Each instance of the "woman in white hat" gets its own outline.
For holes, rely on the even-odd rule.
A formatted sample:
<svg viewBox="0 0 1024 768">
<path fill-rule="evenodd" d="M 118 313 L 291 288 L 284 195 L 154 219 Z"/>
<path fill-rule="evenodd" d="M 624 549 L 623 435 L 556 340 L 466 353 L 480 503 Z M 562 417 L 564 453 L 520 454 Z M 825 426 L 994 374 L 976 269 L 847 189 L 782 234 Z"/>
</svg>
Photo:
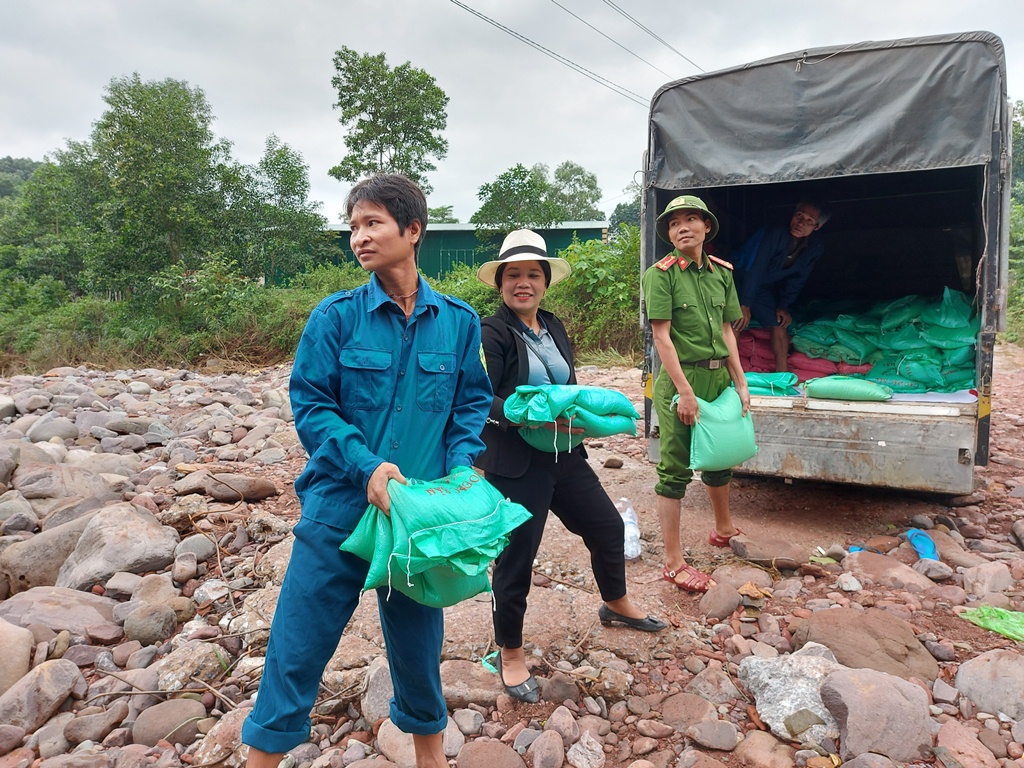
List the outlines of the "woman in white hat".
<svg viewBox="0 0 1024 768">
<path fill-rule="evenodd" d="M 549 287 L 571 273 L 566 260 L 549 256 L 544 239 L 532 230 L 513 230 L 504 240 L 497 259 L 481 265 L 477 278 L 500 291 L 502 304 L 493 315 L 482 320 L 482 341 L 488 373 L 495 395 L 482 437 L 487 447 L 475 464 L 504 495 L 527 508 L 533 517 L 513 532 L 508 546 L 496 561 L 493 576 L 495 641 L 500 648 L 499 674 L 510 697 L 533 703 L 541 698 L 537 682 L 526 667 L 522 631 L 534 564 L 549 508 L 569 530 L 582 537 L 591 554 L 592 569 L 604 602 L 598 613 L 603 625 L 615 623 L 650 633 L 664 628 L 666 623 L 633 606 L 626 593 L 622 519 L 588 463 L 583 445 L 557 455 L 535 448 L 520 436 L 520 426 L 509 422 L 504 413 L 504 401 L 519 385 L 576 384 L 572 350 L 562 321 L 539 305 Z M 580 433 L 561 419 L 547 428 L 563 432 Z"/>
</svg>

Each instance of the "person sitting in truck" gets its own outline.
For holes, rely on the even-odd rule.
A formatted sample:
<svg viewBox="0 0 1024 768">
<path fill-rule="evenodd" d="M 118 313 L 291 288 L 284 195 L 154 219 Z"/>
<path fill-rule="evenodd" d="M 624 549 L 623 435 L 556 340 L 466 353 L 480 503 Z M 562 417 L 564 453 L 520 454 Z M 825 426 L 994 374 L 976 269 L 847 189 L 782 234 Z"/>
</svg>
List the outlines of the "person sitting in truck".
<svg viewBox="0 0 1024 768">
<path fill-rule="evenodd" d="M 806 200 L 797 204 L 788 226 L 783 224 L 761 227 L 742 246 L 733 262 L 737 271 L 737 286 L 742 316 L 732 324 L 737 334 L 747 328 L 752 319 L 770 331 L 770 341 L 777 372 L 788 371 L 789 334 L 787 330 L 792 321 L 789 308 L 799 295 L 824 251 L 823 240 L 816 234 L 830 217 L 822 204 Z"/>
<path fill-rule="evenodd" d="M 647 269 L 643 276 L 644 303 L 662 368 L 653 387 L 653 402 L 660 424 L 660 461 L 657 467 L 657 509 L 665 547 L 663 578 L 682 590 L 705 593 L 715 582 L 685 561 L 680 540 L 681 501 L 694 474 L 690 467 L 691 429 L 701 415 L 697 397 L 711 403 L 732 384 L 743 404 L 743 416 L 749 409 L 749 393 L 731 323 L 743 317 L 733 280 L 732 265 L 704 252 L 704 243 L 718 234 L 719 222 L 700 198 L 684 194 L 671 200 L 655 223 L 658 237 L 673 246 L 673 252 Z M 729 506 L 731 469 L 701 472 L 714 515 L 714 525 L 707 539 L 711 545 L 728 547 L 730 539 L 741 532 L 732 522 Z"/>
</svg>

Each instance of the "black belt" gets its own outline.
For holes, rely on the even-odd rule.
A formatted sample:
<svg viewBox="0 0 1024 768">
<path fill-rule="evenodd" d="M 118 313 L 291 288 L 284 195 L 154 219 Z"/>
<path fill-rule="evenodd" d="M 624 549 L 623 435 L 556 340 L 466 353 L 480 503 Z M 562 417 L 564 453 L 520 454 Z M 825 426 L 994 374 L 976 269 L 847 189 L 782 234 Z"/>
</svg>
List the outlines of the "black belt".
<svg viewBox="0 0 1024 768">
<path fill-rule="evenodd" d="M 686 361 L 681 361 L 681 365 L 698 367 L 713 370 L 721 368 L 726 364 L 727 358 L 714 358 L 702 360 L 685 362 Z"/>
</svg>

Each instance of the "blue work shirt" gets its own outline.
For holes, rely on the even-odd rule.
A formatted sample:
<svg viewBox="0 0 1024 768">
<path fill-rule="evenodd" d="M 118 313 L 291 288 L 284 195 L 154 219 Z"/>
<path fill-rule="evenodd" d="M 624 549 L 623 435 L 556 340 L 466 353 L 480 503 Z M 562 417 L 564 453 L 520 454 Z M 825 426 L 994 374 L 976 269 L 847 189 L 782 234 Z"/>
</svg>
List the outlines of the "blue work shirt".
<svg viewBox="0 0 1024 768">
<path fill-rule="evenodd" d="M 817 233 L 812 233 L 804 250 L 794 262 L 787 266 L 786 262 L 792 237 L 787 223 L 771 227 L 762 227 L 742 246 L 735 262 L 737 269 L 742 270 L 738 282 L 740 304 L 749 307 L 763 290 L 768 290 L 774 298 L 774 308 L 788 309 L 798 296 L 824 252 L 824 242 Z"/>
<path fill-rule="evenodd" d="M 466 303 L 434 292 L 420 275 L 416 305 L 408 321 L 402 309 L 386 295 L 375 274 L 367 285 L 329 295 L 311 313 L 299 344 L 290 381 L 290 395 L 299 439 L 311 458 L 295 483 L 304 516 L 336 527 L 353 529 L 367 506 L 366 486 L 373 471 L 384 461 L 395 463 L 406 477 L 429 480 L 445 476 L 456 466 L 471 466 L 485 446 L 480 437 L 492 399 L 491 387 L 480 358 L 480 324 L 476 313 Z"/>
</svg>

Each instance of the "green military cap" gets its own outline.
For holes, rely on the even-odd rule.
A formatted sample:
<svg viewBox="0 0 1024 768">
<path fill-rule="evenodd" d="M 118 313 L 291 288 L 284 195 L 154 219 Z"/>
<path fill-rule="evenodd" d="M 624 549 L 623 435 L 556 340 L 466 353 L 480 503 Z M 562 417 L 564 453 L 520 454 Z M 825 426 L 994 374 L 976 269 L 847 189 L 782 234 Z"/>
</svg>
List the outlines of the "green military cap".
<svg viewBox="0 0 1024 768">
<path fill-rule="evenodd" d="M 710 241 L 716 236 L 719 230 L 719 225 L 716 217 L 712 214 L 702 199 L 692 195 L 682 195 L 676 197 L 669 202 L 665 209 L 658 217 L 656 221 L 656 231 L 660 239 L 672 245 L 668 235 L 668 222 L 674 212 L 682 210 L 694 210 L 699 211 L 711 221 L 711 229 L 704 241 Z"/>
</svg>

